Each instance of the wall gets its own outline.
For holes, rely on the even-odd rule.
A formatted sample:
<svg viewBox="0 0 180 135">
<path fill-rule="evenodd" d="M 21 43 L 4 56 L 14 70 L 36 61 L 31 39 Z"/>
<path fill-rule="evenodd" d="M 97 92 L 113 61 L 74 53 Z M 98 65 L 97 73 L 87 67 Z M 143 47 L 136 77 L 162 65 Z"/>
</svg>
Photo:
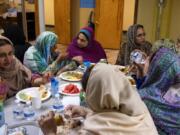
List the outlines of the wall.
<svg viewBox="0 0 180 135">
<path fill-rule="evenodd" d="M 170 34 L 170 38 L 174 40 L 175 42 L 179 36 L 180 39 L 180 7 L 179 9 L 180 4 L 180 0 L 173 0 L 172 3 L 172 8 L 171 17 L 170 28 L 169 32 Z"/>
<path fill-rule="evenodd" d="M 54 25 L 54 19 L 55 21 L 54 16 L 54 0 L 44 0 L 44 4 L 45 16 L 45 24 L 48 25 Z"/>
<path fill-rule="evenodd" d="M 124 5 L 123 20 L 123 31 L 127 31 L 130 25 L 132 25 L 134 22 L 134 16 L 135 4 L 135 0 L 124 0 Z"/>
<path fill-rule="evenodd" d="M 154 41 L 155 31 L 155 27 L 156 25 L 155 20 L 156 22 L 156 17 L 155 15 L 157 11 L 156 10 L 156 5 L 157 7 L 156 2 L 158 0 L 139 0 L 138 7 L 137 23 L 144 25 L 145 30 L 146 32 L 146 36 L 147 34 L 146 39 L 149 41 Z"/>
<path fill-rule="evenodd" d="M 180 7 L 179 9 L 180 1 L 178 0 L 166 0 L 165 2 L 165 6 L 163 9 L 163 14 L 161 19 L 161 23 L 160 38 L 170 38 L 176 41 L 177 37 L 180 37 Z M 156 0 L 150 0 L 152 1 L 146 0 L 139 0 L 138 10 L 138 14 L 137 23 L 143 24 L 144 25 L 147 36 L 146 39 L 152 42 L 156 41 L 155 37 L 157 28 L 158 14 L 158 1 Z"/>
</svg>

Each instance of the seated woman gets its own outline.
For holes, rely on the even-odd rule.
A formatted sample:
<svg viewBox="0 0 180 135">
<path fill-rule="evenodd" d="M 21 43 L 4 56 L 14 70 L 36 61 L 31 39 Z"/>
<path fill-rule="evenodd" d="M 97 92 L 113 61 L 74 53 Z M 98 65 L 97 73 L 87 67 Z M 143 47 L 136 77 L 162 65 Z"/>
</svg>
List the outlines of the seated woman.
<svg viewBox="0 0 180 135">
<path fill-rule="evenodd" d="M 153 53 L 151 57 L 146 60 L 145 66 L 140 65 L 136 64 L 137 68 L 138 70 L 139 68 L 139 77 L 141 77 L 146 76 L 140 87 L 138 91 L 142 99 L 143 99 L 147 106 L 153 118 L 160 135 L 175 135 L 180 134 L 180 101 L 180 60 L 176 54 L 175 53 L 175 52 L 168 48 L 162 47 L 160 47 L 157 51 Z"/>
<path fill-rule="evenodd" d="M 92 111 L 89 115 L 89 110 L 83 107 L 70 105 L 65 111 L 71 111 L 72 114 L 71 117 L 81 116 L 85 118 L 84 125 L 78 134 L 89 135 L 104 135 L 108 134 L 113 135 L 156 135 L 158 134 L 155 127 L 147 108 L 140 98 L 139 94 L 134 89 L 125 75 L 120 71 L 118 67 L 107 64 L 102 63 L 98 63 L 91 71 L 87 71 L 84 77 L 83 86 L 86 93 L 86 100 L 89 107 Z M 46 118 L 42 117 L 39 121 L 40 126 L 43 132 L 47 135 L 53 132 L 55 135 L 56 128 L 54 128 L 55 124 L 51 124 L 47 127 L 45 127 L 47 121 L 51 121 L 53 123 L 53 118 L 49 114 Z"/>
<path fill-rule="evenodd" d="M 36 82 L 35 79 L 39 78 L 38 81 L 40 81 L 40 77 L 33 77 L 30 70 L 25 67 L 14 55 L 14 51 L 13 44 L 9 39 L 3 36 L 0 36 L 0 86 L 0 93 L 1 95 L 3 91 L 4 97 L 4 98 L 13 96 L 20 90 L 30 86 L 33 82 L 33 86 Z M 6 89 L 6 91 L 3 90 Z M 5 87 L 6 86 L 8 87 Z"/>
<path fill-rule="evenodd" d="M 58 71 L 67 65 L 69 65 L 70 70 L 71 69 L 75 69 L 77 66 L 77 62 L 70 59 L 66 59 L 66 55 L 56 53 L 57 35 L 51 32 L 42 32 L 38 37 L 35 45 L 30 47 L 25 53 L 24 58 L 24 64 L 34 73 L 43 74 L 46 72 L 50 72 L 53 74 L 57 73 Z"/>
<path fill-rule="evenodd" d="M 99 42 L 94 39 L 94 33 L 92 28 L 90 27 L 86 27 L 82 29 L 81 29 L 77 36 L 77 37 L 74 38 L 72 42 L 69 46 L 67 50 L 68 53 L 70 58 L 73 58 L 75 56 L 82 56 L 84 61 L 89 61 L 93 63 L 96 63 L 100 61 L 100 59 L 107 59 L 106 55 L 104 51 Z"/>
<path fill-rule="evenodd" d="M 130 54 L 133 50 L 138 49 L 145 52 L 148 56 L 150 54 L 151 46 L 153 46 L 149 42 L 145 40 L 145 33 L 143 25 L 137 24 L 130 26 L 127 32 L 127 42 L 122 44 L 120 49 L 118 55 L 116 62 L 117 65 L 129 65 L 130 63 Z"/>
</svg>

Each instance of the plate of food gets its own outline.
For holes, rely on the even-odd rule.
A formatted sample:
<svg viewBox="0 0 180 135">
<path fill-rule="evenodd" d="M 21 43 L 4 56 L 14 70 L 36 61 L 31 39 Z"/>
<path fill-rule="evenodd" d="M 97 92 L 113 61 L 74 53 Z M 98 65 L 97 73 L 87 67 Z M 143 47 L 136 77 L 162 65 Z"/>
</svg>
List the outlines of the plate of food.
<svg viewBox="0 0 180 135">
<path fill-rule="evenodd" d="M 51 93 L 48 89 L 47 91 L 46 87 L 43 85 L 39 87 L 32 87 L 24 89 L 20 91 L 16 94 L 16 97 L 19 101 L 24 102 L 31 101 L 32 97 L 37 95 L 37 93 L 40 93 L 41 100 L 44 101 L 48 99 L 51 95 Z"/>
<path fill-rule="evenodd" d="M 59 92 L 62 94 L 71 96 L 75 96 L 79 95 L 80 91 L 81 91 L 82 87 L 80 84 L 76 83 L 66 83 L 68 84 L 64 84 L 60 86 L 59 87 Z"/>
<path fill-rule="evenodd" d="M 69 71 L 65 72 L 62 72 L 64 73 L 60 74 L 59 78 L 64 79 L 62 80 L 77 82 L 75 81 L 80 81 L 82 79 L 83 73 L 82 72 L 74 71 Z"/>
</svg>

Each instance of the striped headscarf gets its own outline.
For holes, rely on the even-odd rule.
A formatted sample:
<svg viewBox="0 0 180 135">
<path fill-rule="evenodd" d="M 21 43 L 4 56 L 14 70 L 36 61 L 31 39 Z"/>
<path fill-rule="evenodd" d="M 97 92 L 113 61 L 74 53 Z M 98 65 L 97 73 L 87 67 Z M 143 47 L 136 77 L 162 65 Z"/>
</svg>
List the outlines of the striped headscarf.
<svg viewBox="0 0 180 135">
<path fill-rule="evenodd" d="M 46 69 L 51 62 L 52 64 L 52 60 L 51 49 L 52 48 L 56 45 L 57 41 L 57 35 L 51 32 L 42 32 L 37 38 L 35 45 L 30 47 L 26 52 L 24 56 L 24 64 L 30 69 L 34 72 L 41 73 L 46 70 Z"/>
</svg>

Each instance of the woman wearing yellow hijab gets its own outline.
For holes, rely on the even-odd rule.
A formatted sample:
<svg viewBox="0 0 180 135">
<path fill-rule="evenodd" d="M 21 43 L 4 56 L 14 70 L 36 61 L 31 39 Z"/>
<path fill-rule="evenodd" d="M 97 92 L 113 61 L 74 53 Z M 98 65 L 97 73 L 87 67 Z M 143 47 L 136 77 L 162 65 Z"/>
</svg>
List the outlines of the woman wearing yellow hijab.
<svg viewBox="0 0 180 135">
<path fill-rule="evenodd" d="M 124 74 L 120 71 L 118 67 L 107 64 L 99 63 L 92 70 L 87 80 L 87 86 L 85 85 L 86 97 L 86 101 L 89 107 L 92 111 L 92 115 L 87 115 L 87 111 L 85 108 L 77 106 L 72 106 L 68 108 L 75 114 L 80 114 L 78 115 L 85 117 L 84 124 L 82 128 L 79 132 L 79 134 L 84 135 L 146 135 L 158 135 L 152 119 L 147 108 L 141 99 L 137 92 L 130 83 Z M 43 123 L 40 124 L 43 125 Z M 72 116 L 73 118 L 73 113 Z"/>
</svg>

